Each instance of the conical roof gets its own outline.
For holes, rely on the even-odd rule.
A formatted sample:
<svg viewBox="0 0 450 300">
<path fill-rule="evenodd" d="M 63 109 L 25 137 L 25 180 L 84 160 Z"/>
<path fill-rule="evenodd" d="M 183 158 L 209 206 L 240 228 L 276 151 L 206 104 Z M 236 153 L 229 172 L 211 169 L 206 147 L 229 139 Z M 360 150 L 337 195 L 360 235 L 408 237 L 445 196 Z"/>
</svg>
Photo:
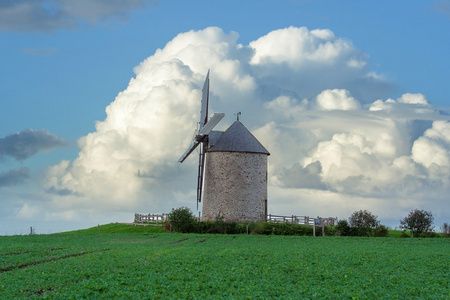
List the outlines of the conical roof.
<svg viewBox="0 0 450 300">
<path fill-rule="evenodd" d="M 236 152 L 259 153 L 270 155 L 270 153 L 265 148 L 250 132 L 240 121 L 235 121 L 225 132 L 221 132 L 215 131 L 211 132 L 209 136 L 209 143 L 208 152 L 216 152 L 220 151 L 227 152 Z"/>
</svg>

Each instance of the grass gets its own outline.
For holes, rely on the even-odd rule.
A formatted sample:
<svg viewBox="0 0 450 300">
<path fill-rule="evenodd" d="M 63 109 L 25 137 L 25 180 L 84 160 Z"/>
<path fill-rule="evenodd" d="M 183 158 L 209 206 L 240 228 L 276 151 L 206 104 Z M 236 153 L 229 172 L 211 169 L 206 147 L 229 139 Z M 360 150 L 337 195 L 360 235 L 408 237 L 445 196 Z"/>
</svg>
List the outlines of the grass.
<svg viewBox="0 0 450 300">
<path fill-rule="evenodd" d="M 401 230 L 393 230 L 389 229 L 388 233 L 388 237 L 400 238 L 404 236 L 401 235 L 403 235 L 403 231 Z M 405 233 L 408 235 L 409 237 L 409 233 Z"/>
<path fill-rule="evenodd" d="M 166 232 L 163 226 L 155 226 L 151 224 L 139 225 L 132 225 L 120 223 L 111 223 L 109 224 L 101 225 L 86 229 L 64 232 L 58 234 L 82 234 L 86 233 L 90 234 L 107 233 L 162 233 Z M 402 238 L 406 236 L 410 237 L 410 232 L 406 231 L 389 229 L 387 237 Z M 442 237 L 446 237 L 445 234 L 437 233 L 437 235 Z M 319 227 L 317 235 L 321 235 L 321 230 Z M 162 225 L 161 223 L 158 225 Z"/>
<path fill-rule="evenodd" d="M 101 225 L 94 227 L 86 229 L 79 230 L 60 233 L 61 234 L 85 234 L 112 233 L 161 233 L 165 232 L 164 226 L 144 225 L 146 226 L 140 225 L 132 225 L 117 223 L 111 223 L 109 224 Z"/>
<path fill-rule="evenodd" d="M 72 231 L 60 233 L 61 234 L 76 234 L 89 233 L 93 234 L 104 233 L 162 233 L 166 232 L 163 226 L 155 226 L 151 224 L 139 225 L 132 225 L 120 223 L 111 223 L 109 224 L 101 225 L 91 228 Z M 404 237 L 404 231 L 400 230 L 395 230 L 389 229 L 388 237 L 399 238 Z M 321 235 L 321 228 L 319 228 L 317 235 Z M 410 232 L 405 232 L 406 236 L 410 236 Z M 443 237 L 444 237 L 444 234 L 438 234 Z M 312 230 L 310 226 L 308 228 Z M 158 225 L 162 225 L 161 223 Z"/>
<path fill-rule="evenodd" d="M 134 231 L 155 226 L 131 226 L 120 224 L 108 224 L 99 227 L 102 233 L 125 229 L 128 233 L 98 234 L 98 228 L 62 234 L 0 237 L 0 294 L 2 298 L 12 299 L 45 298 L 72 299 L 224 299 L 268 299 L 272 298 L 299 299 L 450 299 L 450 263 L 449 256 L 450 244 L 448 239 L 407 239 L 385 238 L 330 237 L 200 234 L 152 233 L 139 233 Z"/>
</svg>

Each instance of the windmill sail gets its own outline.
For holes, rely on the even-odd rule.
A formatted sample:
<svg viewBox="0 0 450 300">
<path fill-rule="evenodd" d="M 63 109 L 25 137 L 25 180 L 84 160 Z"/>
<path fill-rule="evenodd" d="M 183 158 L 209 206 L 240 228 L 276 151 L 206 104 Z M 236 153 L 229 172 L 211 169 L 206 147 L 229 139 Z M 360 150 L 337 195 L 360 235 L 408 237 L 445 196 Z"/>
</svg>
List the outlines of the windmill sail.
<svg viewBox="0 0 450 300">
<path fill-rule="evenodd" d="M 199 144 L 201 142 L 195 141 L 194 141 L 181 157 L 180 157 L 178 161 L 181 163 L 192 153 Z"/>
<path fill-rule="evenodd" d="M 200 131 L 207 122 L 209 105 L 209 69 L 204 83 L 204 85 L 202 91 L 202 96 L 200 122 Z"/>
<path fill-rule="evenodd" d="M 198 208 L 198 203 L 202 202 L 201 201 L 202 196 L 203 176 L 204 172 L 205 152 L 205 146 L 202 142 L 201 148 L 200 146 L 199 160 L 198 173 L 197 192 L 197 210 Z"/>
<path fill-rule="evenodd" d="M 199 127 L 199 130 L 193 142 L 181 157 L 178 161 L 181 163 L 200 145 L 199 158 L 198 172 L 197 193 L 197 210 L 198 208 L 198 203 L 201 202 L 202 194 L 203 180 L 205 157 L 206 144 L 208 140 L 208 136 L 216 125 L 221 121 L 224 116 L 224 113 L 215 113 L 208 122 L 209 96 L 209 69 L 202 90 L 202 96 Z"/>
<path fill-rule="evenodd" d="M 213 117 L 210 118 L 210 119 L 203 127 L 199 132 L 198 134 L 201 135 L 208 135 L 212 130 L 220 121 L 224 116 L 224 114 L 222 113 L 214 113 Z"/>
</svg>

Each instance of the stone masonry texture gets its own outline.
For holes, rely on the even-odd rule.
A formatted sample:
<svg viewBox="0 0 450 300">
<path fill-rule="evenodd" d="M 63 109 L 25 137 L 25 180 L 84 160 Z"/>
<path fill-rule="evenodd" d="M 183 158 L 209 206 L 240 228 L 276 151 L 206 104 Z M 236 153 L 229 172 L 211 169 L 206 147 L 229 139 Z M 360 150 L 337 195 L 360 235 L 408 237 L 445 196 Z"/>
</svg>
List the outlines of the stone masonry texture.
<svg viewBox="0 0 450 300">
<path fill-rule="evenodd" d="M 243 221 L 264 219 L 266 210 L 267 200 L 267 154 L 257 153 L 235 152 L 207 152 L 205 166 L 205 178 L 203 210 L 203 219 L 215 220 L 216 217 L 223 217 L 225 221 Z"/>
</svg>

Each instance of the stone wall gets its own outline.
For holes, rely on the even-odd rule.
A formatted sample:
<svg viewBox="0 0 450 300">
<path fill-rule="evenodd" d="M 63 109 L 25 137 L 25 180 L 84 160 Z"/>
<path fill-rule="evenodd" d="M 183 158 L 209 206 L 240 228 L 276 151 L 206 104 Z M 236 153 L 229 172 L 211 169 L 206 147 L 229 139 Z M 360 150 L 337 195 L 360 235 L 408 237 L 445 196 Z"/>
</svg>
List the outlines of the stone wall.
<svg viewBox="0 0 450 300">
<path fill-rule="evenodd" d="M 265 219 L 267 200 L 267 154 L 238 152 L 207 152 L 205 166 L 205 181 L 203 203 L 203 219 L 208 219 L 213 220 L 218 216 L 223 216 L 225 221 L 240 221 Z"/>
</svg>

